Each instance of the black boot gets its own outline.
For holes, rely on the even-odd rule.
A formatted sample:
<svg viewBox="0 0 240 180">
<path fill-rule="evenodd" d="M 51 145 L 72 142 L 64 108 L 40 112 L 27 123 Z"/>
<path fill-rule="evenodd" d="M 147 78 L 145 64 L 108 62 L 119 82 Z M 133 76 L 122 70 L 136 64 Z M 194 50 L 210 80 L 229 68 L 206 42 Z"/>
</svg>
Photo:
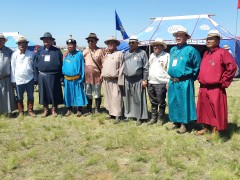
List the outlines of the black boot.
<svg viewBox="0 0 240 180">
<path fill-rule="evenodd" d="M 156 105 L 152 105 L 152 110 L 151 115 L 152 115 L 151 119 L 147 124 L 147 125 L 151 125 L 157 122 L 157 110 L 158 106 Z"/>
<path fill-rule="evenodd" d="M 100 98 L 96 98 L 95 101 L 96 106 L 95 110 L 95 114 L 101 113 L 100 112 L 101 98 L 100 96 Z"/>
<path fill-rule="evenodd" d="M 165 117 L 165 113 L 166 103 L 162 105 L 159 105 L 159 114 L 157 122 L 157 124 L 161 126 L 163 123 Z"/>
<path fill-rule="evenodd" d="M 93 114 L 92 113 L 92 99 L 91 99 L 87 97 L 88 102 L 87 107 L 87 112 L 83 115 L 86 116 Z"/>
</svg>

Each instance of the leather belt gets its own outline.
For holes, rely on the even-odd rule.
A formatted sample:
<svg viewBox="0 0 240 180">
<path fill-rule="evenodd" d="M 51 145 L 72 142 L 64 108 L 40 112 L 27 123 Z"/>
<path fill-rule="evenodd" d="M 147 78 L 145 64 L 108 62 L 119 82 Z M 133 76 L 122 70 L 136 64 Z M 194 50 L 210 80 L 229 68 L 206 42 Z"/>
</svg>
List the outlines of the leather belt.
<svg viewBox="0 0 240 180">
<path fill-rule="evenodd" d="M 104 77 L 105 82 L 106 81 L 113 80 L 117 80 L 119 78 L 117 77 Z"/>
<path fill-rule="evenodd" d="M 8 78 L 6 77 L 10 77 L 10 75 L 5 75 L 7 76 L 0 76 L 1 81 L 2 80 Z"/>
<path fill-rule="evenodd" d="M 190 79 L 191 79 L 192 76 L 190 75 L 186 75 L 188 76 L 183 76 L 176 78 L 174 77 L 169 79 L 173 82 L 176 83 Z"/>
<path fill-rule="evenodd" d="M 80 78 L 80 75 L 75 75 L 77 76 L 65 76 L 63 77 L 67 80 L 75 80 Z"/>
<path fill-rule="evenodd" d="M 215 88 L 220 88 L 223 86 L 220 84 L 200 84 L 200 88 L 214 89 Z"/>
</svg>

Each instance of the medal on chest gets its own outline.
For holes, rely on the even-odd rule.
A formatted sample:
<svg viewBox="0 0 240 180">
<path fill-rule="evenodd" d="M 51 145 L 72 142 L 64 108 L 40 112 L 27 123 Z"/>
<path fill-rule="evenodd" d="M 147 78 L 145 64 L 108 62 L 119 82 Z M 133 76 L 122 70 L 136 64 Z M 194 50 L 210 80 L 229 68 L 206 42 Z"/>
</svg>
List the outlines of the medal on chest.
<svg viewBox="0 0 240 180">
<path fill-rule="evenodd" d="M 210 60 L 209 62 L 213 67 L 215 64 L 216 63 L 212 60 Z"/>
</svg>

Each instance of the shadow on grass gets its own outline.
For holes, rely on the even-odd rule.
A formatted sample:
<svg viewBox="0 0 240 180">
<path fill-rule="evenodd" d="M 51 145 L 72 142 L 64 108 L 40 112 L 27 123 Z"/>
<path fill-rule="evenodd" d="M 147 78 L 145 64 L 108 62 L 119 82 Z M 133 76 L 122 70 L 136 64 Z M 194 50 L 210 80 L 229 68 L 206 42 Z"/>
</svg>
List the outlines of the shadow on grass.
<svg viewBox="0 0 240 180">
<path fill-rule="evenodd" d="M 233 134 L 235 133 L 240 134 L 240 127 L 236 126 L 238 125 L 234 123 L 228 123 L 228 127 L 227 130 L 223 131 L 220 132 L 220 137 L 225 141 L 226 141 L 230 140 Z"/>
</svg>

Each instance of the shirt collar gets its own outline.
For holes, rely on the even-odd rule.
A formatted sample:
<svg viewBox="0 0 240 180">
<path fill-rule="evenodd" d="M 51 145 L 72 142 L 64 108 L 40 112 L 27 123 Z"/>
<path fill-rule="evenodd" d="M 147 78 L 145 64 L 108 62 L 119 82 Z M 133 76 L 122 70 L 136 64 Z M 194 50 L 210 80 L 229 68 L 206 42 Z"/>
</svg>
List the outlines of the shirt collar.
<svg viewBox="0 0 240 180">
<path fill-rule="evenodd" d="M 208 52 L 207 50 L 208 54 L 211 54 L 215 52 L 219 49 L 221 48 L 219 46 L 214 48 L 208 50 Z"/>
</svg>

